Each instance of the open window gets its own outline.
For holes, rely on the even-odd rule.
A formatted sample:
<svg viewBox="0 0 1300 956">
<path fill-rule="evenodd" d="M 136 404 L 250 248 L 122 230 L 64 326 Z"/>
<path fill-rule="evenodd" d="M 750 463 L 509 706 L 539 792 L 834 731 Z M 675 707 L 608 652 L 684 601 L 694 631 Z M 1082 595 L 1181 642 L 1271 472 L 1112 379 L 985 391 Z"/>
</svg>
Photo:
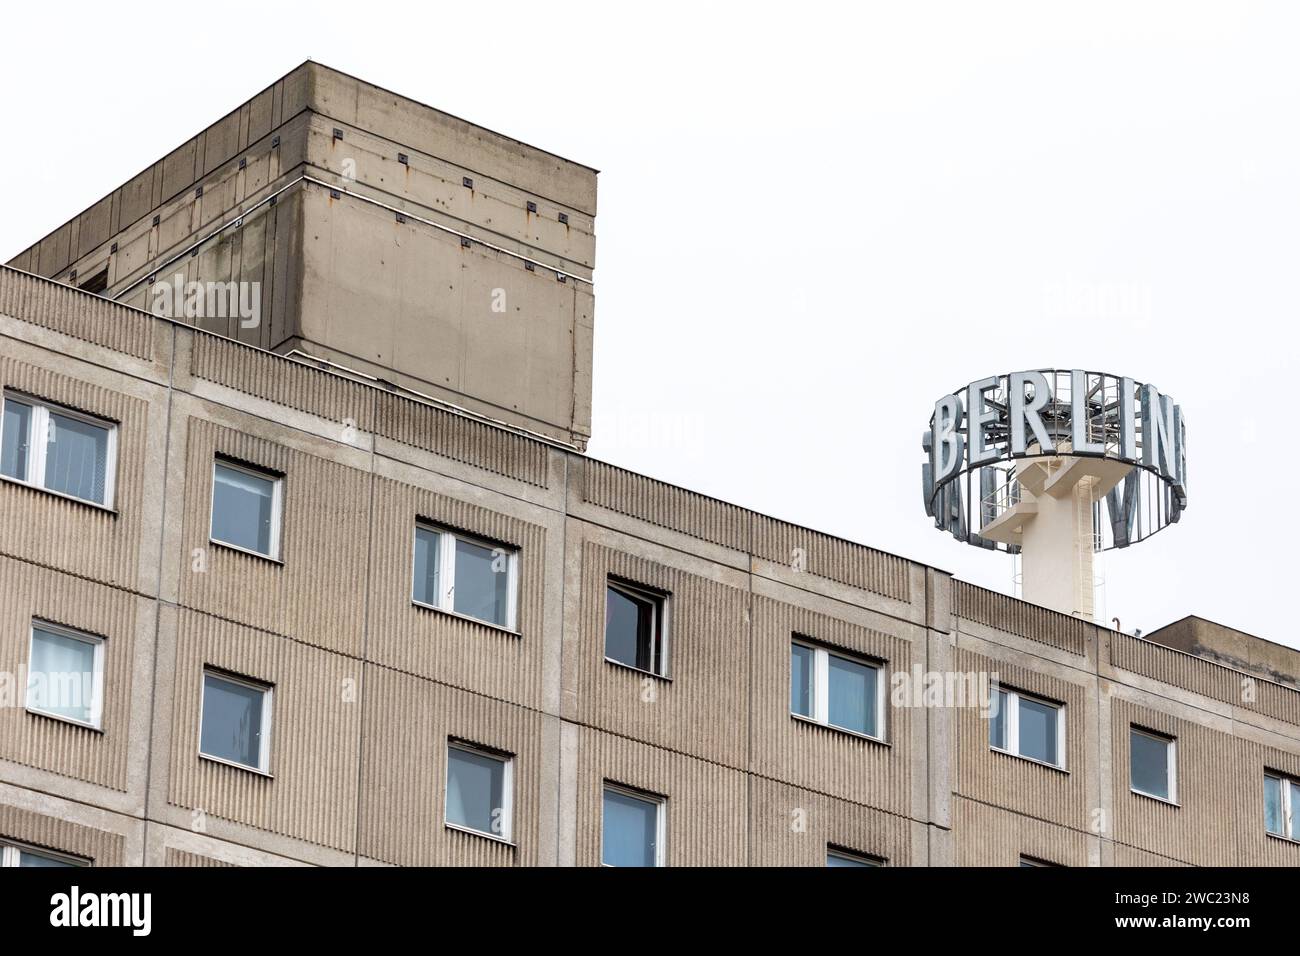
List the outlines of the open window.
<svg viewBox="0 0 1300 956">
<path fill-rule="evenodd" d="M 668 675 L 667 593 L 611 578 L 606 585 L 605 660 L 661 677 Z"/>
</svg>

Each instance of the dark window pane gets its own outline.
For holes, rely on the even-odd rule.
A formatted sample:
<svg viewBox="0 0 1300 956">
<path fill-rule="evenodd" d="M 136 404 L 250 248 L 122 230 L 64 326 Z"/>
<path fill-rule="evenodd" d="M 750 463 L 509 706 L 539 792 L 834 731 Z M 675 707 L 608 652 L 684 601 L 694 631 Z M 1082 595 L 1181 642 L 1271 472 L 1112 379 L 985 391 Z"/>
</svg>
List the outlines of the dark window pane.
<svg viewBox="0 0 1300 956">
<path fill-rule="evenodd" d="M 1285 824 L 1282 797 L 1284 781 L 1275 777 L 1266 776 L 1264 780 L 1265 820 L 1267 832 L 1279 835 L 1285 835 Z"/>
<path fill-rule="evenodd" d="M 813 691 L 814 651 L 809 647 L 793 644 L 791 650 L 791 713 L 807 717 L 813 717 Z"/>
<path fill-rule="evenodd" d="M 414 558 L 414 575 L 413 596 L 416 601 L 437 607 L 441 605 L 440 570 L 439 565 L 440 543 L 441 536 L 438 532 L 418 527 L 416 531 Z"/>
<path fill-rule="evenodd" d="M 1169 795 L 1168 780 L 1168 742 L 1134 731 L 1131 735 L 1131 788 L 1144 793 L 1168 799 Z"/>
<path fill-rule="evenodd" d="M 94 668 L 95 646 L 91 643 L 58 633 L 36 628 L 33 633 L 28 680 L 28 703 L 33 709 L 87 723 L 91 721 L 94 690 Z"/>
<path fill-rule="evenodd" d="M 108 288 L 108 268 L 106 266 L 97 273 L 91 276 L 77 286 L 79 289 L 94 294 L 101 294 Z"/>
<path fill-rule="evenodd" d="M 74 863 L 27 851 L 19 851 L 19 867 L 28 868 L 53 868 L 76 867 Z"/>
<path fill-rule="evenodd" d="M 505 764 L 503 760 L 453 747 L 449 749 L 448 766 L 447 821 L 452 824 L 503 837 L 504 815 L 504 784 Z"/>
<path fill-rule="evenodd" d="M 857 857 L 832 853 L 828 853 L 826 867 L 879 867 L 880 865 L 878 861 Z"/>
<path fill-rule="evenodd" d="M 1056 708 L 1021 696 L 1019 706 L 1019 749 L 1020 755 L 1052 764 L 1058 764 L 1057 741 L 1059 712 Z"/>
<path fill-rule="evenodd" d="M 611 660 L 654 673 L 659 673 L 660 654 L 656 639 L 656 604 L 652 599 L 639 597 L 612 586 L 607 586 L 605 656 Z"/>
<path fill-rule="evenodd" d="M 205 673 L 201 733 L 201 749 L 204 754 L 255 768 L 260 768 L 260 749 L 263 700 L 264 690 Z"/>
<path fill-rule="evenodd" d="M 456 543 L 456 563 L 454 581 L 454 610 L 458 613 L 502 626 L 508 626 L 509 556 L 507 552 L 458 539 Z"/>
<path fill-rule="evenodd" d="M 604 794 L 603 811 L 603 861 L 606 865 L 630 867 L 651 867 L 656 865 L 657 816 L 660 807 L 657 803 L 612 790 L 606 790 Z"/>
<path fill-rule="evenodd" d="M 990 737 L 990 746 L 1006 751 L 1007 747 L 1006 731 L 1007 725 L 1007 711 L 1009 704 L 1008 692 L 999 690 L 993 698 L 992 702 L 993 708 L 989 719 Z"/>
<path fill-rule="evenodd" d="M 28 449 L 30 422 L 32 411 L 31 407 L 11 400 L 5 400 L 4 405 L 3 421 L 0 425 L 0 474 L 22 481 L 28 480 Z"/>
<path fill-rule="evenodd" d="M 102 504 L 105 500 L 109 429 L 50 412 L 49 417 L 44 485 L 48 489 Z"/>
<path fill-rule="evenodd" d="M 211 537 L 216 540 L 268 556 L 272 555 L 273 506 L 275 481 L 218 462 L 215 466 Z"/>
<path fill-rule="evenodd" d="M 829 724 L 868 735 L 875 735 L 876 693 L 876 669 L 831 654 L 829 658 Z"/>
</svg>

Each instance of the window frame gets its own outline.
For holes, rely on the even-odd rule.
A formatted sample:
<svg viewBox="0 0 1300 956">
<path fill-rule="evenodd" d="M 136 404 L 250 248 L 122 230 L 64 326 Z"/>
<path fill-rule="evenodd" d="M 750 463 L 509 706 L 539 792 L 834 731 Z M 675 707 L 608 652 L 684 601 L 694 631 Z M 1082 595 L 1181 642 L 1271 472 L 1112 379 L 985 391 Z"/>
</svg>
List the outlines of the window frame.
<svg viewBox="0 0 1300 956">
<path fill-rule="evenodd" d="M 411 603 L 418 607 L 436 611 L 518 635 L 519 576 L 520 548 L 501 542 L 481 537 L 417 518 L 411 540 Z M 502 624 L 456 611 L 454 605 L 456 544 L 458 540 L 507 554 L 507 601 L 506 624 Z M 439 604 L 432 604 L 416 598 L 415 553 L 421 530 L 439 535 L 437 551 L 438 572 L 441 580 Z"/>
<path fill-rule="evenodd" d="M 115 503 L 118 437 L 119 423 L 23 393 L 5 389 L 0 395 L 0 434 L 3 430 L 3 409 L 10 401 L 32 409 L 25 438 L 27 450 L 27 478 L 22 479 L 7 475 L 0 475 L 1 480 L 24 486 L 66 499 L 113 512 Z M 48 441 L 34 441 L 33 436 L 43 432 L 48 436 L 51 413 L 103 429 L 107 432 L 105 453 L 104 501 L 100 502 L 47 487 L 45 483 L 45 468 L 47 463 Z"/>
<path fill-rule="evenodd" d="M 270 767 L 274 685 L 236 675 L 216 667 L 205 665 L 201 670 L 198 731 L 198 754 L 200 758 L 267 777 L 273 776 Z M 263 692 L 260 735 L 259 740 L 259 763 L 256 767 L 226 758 L 206 753 L 202 745 L 203 721 L 205 710 L 206 683 L 208 676 Z"/>
<path fill-rule="evenodd" d="M 24 843 L 25 842 L 6 839 L 0 839 L 0 869 L 19 868 L 21 856 L 24 853 L 41 857 L 74 867 L 88 867 L 94 862 L 89 859 Z"/>
<path fill-rule="evenodd" d="M 603 646 L 602 653 L 604 660 L 610 664 L 664 680 L 670 680 L 671 652 L 670 617 L 670 592 L 634 583 L 609 574 L 606 578 L 606 595 L 611 588 L 631 599 L 650 602 L 654 608 L 654 632 L 651 649 L 651 660 L 655 658 L 655 649 L 658 644 L 660 663 L 659 670 L 648 670 L 609 657 Z M 607 645 L 608 618 L 605 624 L 606 631 L 602 636 L 602 643 Z"/>
<path fill-rule="evenodd" d="M 810 695 L 811 715 L 800 714 L 790 709 L 791 718 L 880 743 L 887 743 L 885 693 L 887 662 L 832 649 L 797 634 L 790 639 L 790 646 L 800 646 L 813 652 L 812 672 L 813 677 Z M 829 721 L 829 660 L 832 656 L 870 669 L 875 672 L 875 735 L 834 724 Z M 787 686 L 787 708 L 790 703 L 791 687 Z M 793 682 L 793 671 L 789 679 Z"/>
<path fill-rule="evenodd" d="M 1023 692 L 1011 687 L 998 686 L 995 693 L 1008 695 L 1008 705 L 1004 723 L 1006 734 L 1006 747 L 998 747 L 990 740 L 989 747 L 991 751 L 1026 760 L 1041 766 L 1068 772 L 1066 742 L 1067 708 L 1065 704 L 1035 694 Z M 1059 762 L 1053 763 L 1020 752 L 1019 728 L 1020 704 L 1022 698 L 1055 710 L 1057 714 L 1056 729 L 1056 747 Z"/>
<path fill-rule="evenodd" d="M 851 850 L 832 844 L 828 844 L 826 850 L 827 861 L 826 865 L 829 869 L 829 858 L 833 857 L 849 861 L 855 864 L 867 867 L 887 867 L 887 858 Z"/>
<path fill-rule="evenodd" d="M 284 476 L 280 473 L 235 461 L 217 454 L 213 459 L 209 515 L 209 543 L 281 564 L 282 550 L 281 541 L 284 487 Z M 215 534 L 217 470 L 220 466 L 272 483 L 271 548 L 270 553 L 265 553 L 220 539 Z"/>
<path fill-rule="evenodd" d="M 602 782 L 601 801 L 601 833 L 600 856 L 602 867 L 618 868 L 613 864 L 604 863 L 605 796 L 609 791 L 653 805 L 656 811 L 654 861 L 653 868 L 663 868 L 667 866 L 667 797 L 615 782 L 607 779 Z"/>
<path fill-rule="evenodd" d="M 1293 835 L 1295 815 L 1300 814 L 1300 808 L 1293 799 L 1293 791 L 1300 796 L 1300 780 L 1281 772 L 1265 769 L 1264 776 L 1266 780 L 1271 779 L 1279 781 L 1283 833 L 1277 833 L 1267 828 L 1267 808 L 1265 804 L 1265 834 L 1292 843 L 1300 843 Z"/>
<path fill-rule="evenodd" d="M 1130 723 L 1129 755 L 1130 759 L 1129 779 L 1131 793 L 1178 807 L 1177 796 L 1177 737 Z M 1166 783 L 1168 794 L 1164 796 L 1138 789 L 1135 785 L 1133 777 L 1133 757 L 1132 738 L 1134 734 L 1164 743 L 1166 747 Z"/>
<path fill-rule="evenodd" d="M 515 755 L 453 737 L 448 739 L 444 759 L 444 824 L 446 828 L 496 841 L 510 846 L 514 845 L 513 833 L 514 769 Z M 500 834 L 480 830 L 461 824 L 453 823 L 449 818 L 449 806 L 451 775 L 451 753 L 453 749 L 498 761 L 503 764 L 502 788 L 502 830 Z"/>
<path fill-rule="evenodd" d="M 27 664 L 29 683 L 24 695 L 24 709 L 29 713 L 102 732 L 102 720 L 104 697 L 104 637 L 50 622 L 34 617 L 30 622 Z M 37 629 L 92 645 L 93 651 L 93 682 L 89 721 L 82 721 L 35 707 L 30 702 L 31 687 L 30 678 L 36 634 Z"/>
</svg>

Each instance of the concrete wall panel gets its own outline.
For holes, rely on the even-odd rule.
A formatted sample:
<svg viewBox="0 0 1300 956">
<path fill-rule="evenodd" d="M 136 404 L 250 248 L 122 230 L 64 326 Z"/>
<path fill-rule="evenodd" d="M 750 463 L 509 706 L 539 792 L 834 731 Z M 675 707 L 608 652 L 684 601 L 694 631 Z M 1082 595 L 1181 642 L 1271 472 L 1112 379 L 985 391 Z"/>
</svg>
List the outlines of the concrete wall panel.
<svg viewBox="0 0 1300 956">
<path fill-rule="evenodd" d="M 585 724 L 738 768 L 746 765 L 749 729 L 747 708 L 749 641 L 747 592 L 685 572 L 676 567 L 587 541 L 582 550 L 580 643 L 575 647 L 576 693 L 564 716 Z M 605 620 L 607 584 L 611 577 L 668 592 L 668 680 L 605 660 Z"/>
<path fill-rule="evenodd" d="M 827 647 L 881 662 L 886 672 L 885 690 L 888 695 L 889 674 L 910 671 L 916 651 L 907 639 L 770 598 L 755 595 L 752 606 L 753 630 L 753 689 L 750 704 L 753 724 L 750 763 L 753 773 L 906 817 L 912 813 L 912 761 L 925 758 L 914 751 L 913 722 L 924 717 L 918 709 L 885 706 L 884 743 L 796 718 L 790 714 L 790 646 L 795 635 Z"/>
<path fill-rule="evenodd" d="M 350 852 L 355 848 L 359 748 L 362 706 L 361 666 L 358 661 L 280 637 L 190 611 L 180 611 L 175 639 L 175 661 L 170 693 L 170 750 L 168 803 L 188 813 L 221 818 L 273 833 Z M 204 668 L 209 666 L 274 686 L 269 776 L 199 757 L 201 691 Z"/>
<path fill-rule="evenodd" d="M 536 708 L 542 707 L 545 606 L 549 599 L 545 585 L 546 528 L 511 515 L 387 478 L 376 478 L 368 654 L 369 660 L 434 680 Z M 495 626 L 412 604 L 414 539 L 417 519 L 518 549 L 518 633 L 510 633 Z"/>
<path fill-rule="evenodd" d="M 505 866 L 553 863 L 555 816 L 542 814 L 542 806 L 555 806 L 543 796 L 549 789 L 543 776 L 544 761 L 542 728 L 544 717 L 535 711 L 484 696 L 458 690 L 382 667 L 366 666 L 366 736 L 364 760 L 360 852 L 375 859 L 402 865 L 443 866 Z M 512 835 L 510 844 L 445 826 L 446 760 L 449 737 L 513 755 Z"/>
<path fill-rule="evenodd" d="M 1100 865 L 1100 838 L 1085 831 L 1056 824 L 958 796 L 954 802 L 955 817 L 953 834 L 956 846 L 956 865 L 1014 867 L 1026 856 L 1041 862 L 1062 866 L 1082 866 Z"/>
<path fill-rule="evenodd" d="M 924 865 L 924 847 L 913 847 L 912 822 L 907 818 L 762 778 L 754 778 L 751 791 L 751 831 L 752 853 L 750 865 L 824 867 L 830 848 L 882 859 L 890 866 Z"/>
<path fill-rule="evenodd" d="M 666 798 L 666 860 L 668 866 L 743 866 L 749 858 L 747 788 L 745 774 L 679 753 L 584 727 L 579 735 L 578 766 L 576 865 L 595 866 L 601 862 L 603 784 L 610 782 Z"/>
</svg>

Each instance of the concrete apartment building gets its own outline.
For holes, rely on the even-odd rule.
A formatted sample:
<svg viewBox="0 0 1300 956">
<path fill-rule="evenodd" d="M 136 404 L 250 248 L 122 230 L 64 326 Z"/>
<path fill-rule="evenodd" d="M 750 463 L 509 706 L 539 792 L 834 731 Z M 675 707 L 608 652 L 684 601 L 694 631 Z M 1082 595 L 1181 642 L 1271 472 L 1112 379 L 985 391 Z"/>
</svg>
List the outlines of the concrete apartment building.
<svg viewBox="0 0 1300 956">
<path fill-rule="evenodd" d="M 590 429 L 596 172 L 308 62 L 0 268 L 0 379 L 5 405 L 0 493 L 0 670 L 9 680 L 0 718 L 0 862 L 112 865 L 825 865 L 1300 865 L 1300 652 L 1194 618 L 1138 638 L 957 581 L 945 572 L 604 464 L 582 454 Z M 993 721 L 975 705 L 895 706 L 901 674 L 997 674 L 1004 701 Z M 255 283 L 256 309 L 156 315 L 158 288 L 179 273 L 185 282 Z M 49 662 L 82 660 L 91 676 L 85 701 L 45 706 L 23 676 Z"/>
</svg>

